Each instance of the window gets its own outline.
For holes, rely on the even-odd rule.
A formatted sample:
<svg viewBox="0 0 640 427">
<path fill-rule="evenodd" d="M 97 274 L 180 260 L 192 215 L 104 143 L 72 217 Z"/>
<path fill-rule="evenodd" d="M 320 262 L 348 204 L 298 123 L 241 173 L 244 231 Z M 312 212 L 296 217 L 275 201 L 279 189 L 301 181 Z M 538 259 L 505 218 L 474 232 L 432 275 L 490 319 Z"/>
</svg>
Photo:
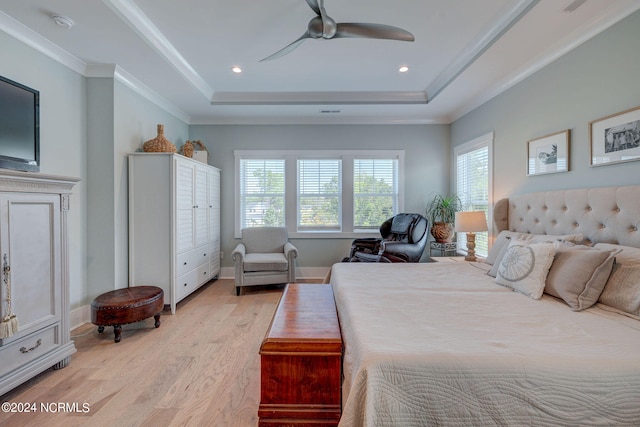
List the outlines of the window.
<svg viewBox="0 0 640 427">
<path fill-rule="evenodd" d="M 397 213 L 398 197 L 398 159 L 354 159 L 354 229 L 361 229 L 378 230 L 380 225 L 387 219 Z"/>
<path fill-rule="evenodd" d="M 454 155 L 455 160 L 456 186 L 456 192 L 460 198 L 464 211 L 472 211 L 481 210 L 487 214 L 487 224 L 492 224 L 489 207 L 491 198 L 492 155 L 493 133 L 491 133 L 456 147 Z M 476 233 L 476 251 L 477 255 L 486 257 L 488 253 L 488 232 Z M 464 250 L 466 246 L 466 237 L 464 233 L 458 233 L 458 248 Z"/>
<path fill-rule="evenodd" d="M 285 161 L 276 159 L 269 160 L 249 159 L 241 159 L 240 164 L 239 180 L 240 184 L 240 228 L 263 226 L 284 226 L 285 222 Z"/>
<path fill-rule="evenodd" d="M 239 151 L 235 151 L 236 208 L 235 236 L 240 237 L 241 228 L 257 226 L 286 226 L 290 236 L 303 237 L 360 237 L 368 233 L 377 234 L 380 224 L 403 209 L 402 172 L 404 152 L 400 150 L 352 151 L 288 151 Z"/>
<path fill-rule="evenodd" d="M 297 180 L 298 188 L 297 227 L 298 231 L 341 231 L 341 205 L 342 201 L 341 192 L 342 188 L 341 171 L 341 160 L 331 160 L 299 159 L 297 163 L 298 169 Z"/>
</svg>

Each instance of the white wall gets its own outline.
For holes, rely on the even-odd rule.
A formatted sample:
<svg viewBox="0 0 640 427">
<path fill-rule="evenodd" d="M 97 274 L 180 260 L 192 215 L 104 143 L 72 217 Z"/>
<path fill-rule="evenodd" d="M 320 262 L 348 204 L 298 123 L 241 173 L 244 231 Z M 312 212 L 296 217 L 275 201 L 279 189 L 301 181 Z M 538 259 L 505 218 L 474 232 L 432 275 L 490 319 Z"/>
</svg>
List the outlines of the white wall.
<svg viewBox="0 0 640 427">
<path fill-rule="evenodd" d="M 640 162 L 591 167 L 588 122 L 615 113 L 640 105 L 640 57 L 638 53 L 640 38 L 640 12 L 636 12 L 611 28 L 575 49 L 504 93 L 471 112 L 451 125 L 452 147 L 491 131 L 495 131 L 494 160 L 494 200 L 514 194 L 557 189 L 640 184 Z M 571 129 L 570 154 L 570 172 L 526 177 L 527 141 L 566 129 Z"/>
<path fill-rule="evenodd" d="M 86 299 L 87 262 L 85 258 L 87 251 L 86 233 L 87 229 L 87 200 L 86 95 L 85 78 L 30 48 L 4 33 L 0 31 L 0 75 L 8 78 L 40 91 L 40 139 L 41 173 L 77 177 L 82 180 L 74 187 L 69 215 L 70 275 L 70 301 L 72 307 L 82 304 Z"/>
<path fill-rule="evenodd" d="M 450 164 L 449 157 L 449 125 L 333 125 L 263 126 L 241 126 L 203 125 L 189 127 L 190 139 L 203 140 L 211 156 L 209 163 L 221 169 L 221 214 L 222 222 L 221 248 L 227 256 L 222 262 L 224 267 L 233 265 L 230 255 L 238 241 L 233 237 L 234 223 L 234 150 L 257 150 L 342 149 L 405 149 L 405 212 L 424 213 L 427 200 L 432 192 L 447 192 L 449 185 Z M 291 239 L 299 250 L 298 267 L 328 267 L 348 254 L 352 239 Z"/>
<path fill-rule="evenodd" d="M 89 206 L 88 267 L 89 277 L 87 303 L 100 294 L 115 289 L 128 287 L 128 179 L 127 154 L 141 149 L 144 142 L 157 136 L 157 124 L 165 124 L 165 136 L 179 148 L 186 140 L 188 133 L 188 125 L 113 78 L 88 78 L 88 113 L 89 155 L 87 161 L 89 165 Z M 159 185 L 158 191 L 168 191 L 165 187 Z"/>
</svg>

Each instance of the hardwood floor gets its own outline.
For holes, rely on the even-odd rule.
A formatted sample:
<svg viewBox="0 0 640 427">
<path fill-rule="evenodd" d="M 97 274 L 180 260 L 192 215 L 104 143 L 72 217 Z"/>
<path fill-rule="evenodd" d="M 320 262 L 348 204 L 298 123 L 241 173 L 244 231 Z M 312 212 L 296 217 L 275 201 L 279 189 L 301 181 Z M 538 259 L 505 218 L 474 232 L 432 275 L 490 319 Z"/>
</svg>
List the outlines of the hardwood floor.
<svg viewBox="0 0 640 427">
<path fill-rule="evenodd" d="M 121 342 L 116 344 L 111 326 L 101 335 L 93 324 L 87 324 L 71 332 L 78 350 L 67 367 L 60 370 L 49 370 L 1 397 L 0 402 L 35 404 L 36 413 L 0 413 L 0 426 L 84 426 L 256 426 L 260 392 L 259 349 L 282 292 L 283 286 L 258 287 L 236 298 L 233 280 L 223 279 L 209 284 L 179 304 L 176 315 L 163 313 L 160 327 L 155 330 L 153 318 L 133 324 L 123 326 Z M 51 412 L 43 411 L 43 403 Z"/>
</svg>

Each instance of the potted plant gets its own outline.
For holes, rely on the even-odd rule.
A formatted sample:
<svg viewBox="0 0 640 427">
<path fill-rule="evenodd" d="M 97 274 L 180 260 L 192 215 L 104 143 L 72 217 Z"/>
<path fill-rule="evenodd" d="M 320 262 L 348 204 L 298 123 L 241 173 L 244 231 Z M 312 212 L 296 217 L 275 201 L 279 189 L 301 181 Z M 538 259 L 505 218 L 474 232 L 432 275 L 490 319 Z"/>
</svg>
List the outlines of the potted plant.
<svg viewBox="0 0 640 427">
<path fill-rule="evenodd" d="M 437 242 L 442 243 L 447 243 L 452 241 L 454 236 L 454 229 L 455 213 L 461 209 L 462 202 L 456 194 L 452 194 L 445 196 L 437 193 L 428 203 L 426 209 L 426 216 L 431 224 L 431 233 Z"/>
</svg>

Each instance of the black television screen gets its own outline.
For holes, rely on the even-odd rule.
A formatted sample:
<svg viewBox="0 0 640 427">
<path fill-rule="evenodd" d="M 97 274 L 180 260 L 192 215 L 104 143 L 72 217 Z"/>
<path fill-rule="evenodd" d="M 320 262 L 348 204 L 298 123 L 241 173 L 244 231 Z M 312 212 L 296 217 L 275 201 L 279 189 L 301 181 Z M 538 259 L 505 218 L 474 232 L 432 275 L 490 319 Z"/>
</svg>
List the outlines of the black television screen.
<svg viewBox="0 0 640 427">
<path fill-rule="evenodd" d="M 0 168 L 28 171 L 39 171 L 40 162 L 39 143 L 39 91 L 30 88 L 16 82 L 0 76 Z"/>
</svg>

